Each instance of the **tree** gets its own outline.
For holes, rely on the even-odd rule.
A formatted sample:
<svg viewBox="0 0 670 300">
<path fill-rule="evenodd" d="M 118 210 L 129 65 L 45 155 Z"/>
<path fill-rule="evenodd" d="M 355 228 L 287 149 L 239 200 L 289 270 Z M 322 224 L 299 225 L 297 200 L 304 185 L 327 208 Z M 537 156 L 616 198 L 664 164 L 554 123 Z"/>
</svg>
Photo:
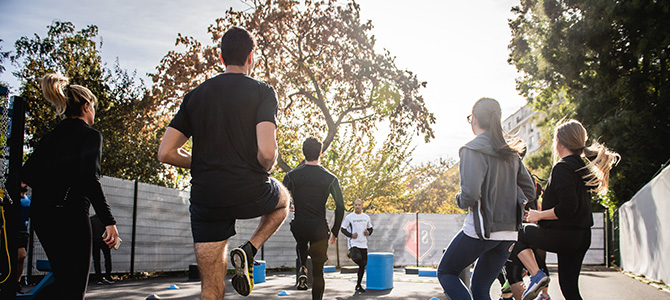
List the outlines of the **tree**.
<svg viewBox="0 0 670 300">
<path fill-rule="evenodd" d="M 578 119 L 585 125 L 592 139 L 600 141 L 621 154 L 621 163 L 612 170 L 610 185 L 612 205 L 618 206 L 629 199 L 649 180 L 668 158 L 670 127 L 670 80 L 669 75 L 670 29 L 670 3 L 666 1 L 548 0 L 522 0 L 520 6 L 512 9 L 518 16 L 509 23 L 513 33 L 510 60 L 523 75 L 517 82 L 517 88 L 538 109 L 548 113 L 548 123 L 552 127 L 558 119 L 565 117 Z"/>
<path fill-rule="evenodd" d="M 138 179 L 144 182 L 168 185 L 174 185 L 170 176 L 174 176 L 155 157 L 162 130 L 158 125 L 162 124 L 158 108 L 141 81 L 138 83 L 134 73 L 132 75 L 120 68 L 117 60 L 113 70 L 107 69 L 102 61 L 96 38 L 98 34 L 98 27 L 92 24 L 76 32 L 73 23 L 56 21 L 48 27 L 47 35 L 43 38 L 36 34 L 33 38 L 23 37 L 15 42 L 16 53 L 10 57 L 17 70 L 14 74 L 21 82 L 20 91 L 28 106 L 28 115 L 26 122 L 28 136 L 27 143 L 28 147 L 35 147 L 42 136 L 53 128 L 59 121 L 49 103 L 43 99 L 38 80 L 48 72 L 56 72 L 69 77 L 72 84 L 78 84 L 89 88 L 98 99 L 95 127 L 103 133 L 103 150 L 102 171 L 104 175 L 128 179 Z"/>
<path fill-rule="evenodd" d="M 374 149 L 374 134 L 381 124 L 389 124 L 388 140 L 398 143 L 409 141 L 403 137 L 422 134 L 426 142 L 434 136 L 431 126 L 435 118 L 427 110 L 419 91 L 426 83 L 418 80 L 416 74 L 396 68 L 392 55 L 386 51 L 375 51 L 375 39 L 369 33 L 372 28 L 371 22 L 361 23 L 358 5 L 353 2 L 341 4 L 336 1 L 255 1 L 249 2 L 251 9 L 242 11 L 229 10 L 209 28 L 213 44 L 205 47 L 193 38 L 179 35 L 176 44 L 187 47 L 184 53 L 172 51 L 165 56 L 153 77 L 154 81 L 153 94 L 163 100 L 166 107 L 176 108 L 184 94 L 206 79 L 221 71 L 218 55 L 218 42 L 227 28 L 234 25 L 249 29 L 258 40 L 256 76 L 274 86 L 280 99 L 278 138 L 280 149 L 279 168 L 286 173 L 300 162 L 300 144 L 306 136 L 322 137 L 324 154 L 338 140 L 355 150 L 347 152 L 361 155 Z"/>
<path fill-rule="evenodd" d="M 2 51 L 2 47 L 0 44 L 0 74 L 2 74 L 6 69 L 3 65 L 4 61 L 9 58 L 10 52 L 4 52 Z M 1 39 L 0 38 L 0 43 L 1 43 L 5 40 Z"/>
<path fill-rule="evenodd" d="M 402 211 L 426 213 L 459 214 L 465 213 L 468 211 L 459 208 L 455 200 L 455 197 L 459 190 L 460 182 L 459 164 L 454 159 L 439 159 L 439 160 L 422 164 L 411 168 L 406 177 L 406 181 L 405 185 L 408 192 L 406 198 L 401 202 L 402 206 Z"/>
</svg>

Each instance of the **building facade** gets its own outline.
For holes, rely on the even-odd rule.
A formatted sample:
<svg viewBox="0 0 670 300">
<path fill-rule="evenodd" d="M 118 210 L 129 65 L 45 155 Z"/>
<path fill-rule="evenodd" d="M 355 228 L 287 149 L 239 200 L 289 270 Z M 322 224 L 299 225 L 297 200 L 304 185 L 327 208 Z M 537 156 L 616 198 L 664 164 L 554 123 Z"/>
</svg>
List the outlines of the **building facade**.
<svg viewBox="0 0 670 300">
<path fill-rule="evenodd" d="M 527 144 L 527 155 L 535 153 L 540 147 L 540 141 L 541 135 L 539 130 L 536 125 L 536 118 L 534 118 L 538 113 L 533 111 L 530 106 L 526 105 L 517 110 L 517 111 L 503 121 L 503 130 L 509 134 L 518 137 Z"/>
</svg>

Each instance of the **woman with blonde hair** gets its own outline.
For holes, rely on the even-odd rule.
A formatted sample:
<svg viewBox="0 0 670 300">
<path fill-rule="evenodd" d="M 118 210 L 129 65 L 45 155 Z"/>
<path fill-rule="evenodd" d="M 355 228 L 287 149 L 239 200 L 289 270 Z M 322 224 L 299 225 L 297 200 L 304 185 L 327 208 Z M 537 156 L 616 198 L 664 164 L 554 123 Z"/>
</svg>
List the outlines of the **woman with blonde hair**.
<svg viewBox="0 0 670 300">
<path fill-rule="evenodd" d="M 557 125 L 554 136 L 554 158 L 556 162 L 553 167 L 543 197 L 543 211 L 529 210 L 525 215 L 526 221 L 534 224 L 525 225 L 519 233 L 519 240 L 515 246 L 514 251 L 531 275 L 531 281 L 523 296 L 524 300 L 535 299 L 542 287 L 549 283 L 549 278 L 540 270 L 532 253 L 531 247 L 557 253 L 558 259 L 558 274 L 561 290 L 566 300 L 582 299 L 579 291 L 578 280 L 582 262 L 591 242 L 591 227 L 593 223 L 590 192 L 606 193 L 609 180 L 609 170 L 618 163 L 620 155 L 595 142 L 587 148 L 586 144 L 588 137 L 587 132 L 581 123 L 575 120 L 569 120 Z"/>
<path fill-rule="evenodd" d="M 90 267 L 92 234 L 89 218 L 89 209 L 91 204 L 105 227 L 106 237 L 104 241 L 110 247 L 117 245 L 118 232 L 109 206 L 106 201 L 99 181 L 102 143 L 102 135 L 96 130 L 90 127 L 94 122 L 97 99 L 86 87 L 70 84 L 68 78 L 52 73 L 44 76 L 41 81 L 41 86 L 45 99 L 53 105 L 57 114 L 66 116 L 55 128 L 41 139 L 39 144 L 22 169 L 22 180 L 33 189 L 31 208 L 32 225 L 48 257 L 55 279 L 55 292 L 59 299 L 84 299 Z"/>
<path fill-rule="evenodd" d="M 512 246 L 516 240 L 525 202 L 535 199 L 535 187 L 529 173 L 523 165 L 519 155 L 525 146 L 517 140 L 507 140 L 502 129 L 500 105 L 495 99 L 483 98 L 477 101 L 468 120 L 476 137 L 459 150 L 460 191 L 456 196 L 457 205 L 468 211 L 462 230 L 452 239 L 439 264 L 437 274 L 440 284 L 451 299 L 490 299 L 490 288 L 503 266 L 510 253 Z M 457 276 L 475 260 L 478 260 L 472 276 L 470 291 Z"/>
</svg>

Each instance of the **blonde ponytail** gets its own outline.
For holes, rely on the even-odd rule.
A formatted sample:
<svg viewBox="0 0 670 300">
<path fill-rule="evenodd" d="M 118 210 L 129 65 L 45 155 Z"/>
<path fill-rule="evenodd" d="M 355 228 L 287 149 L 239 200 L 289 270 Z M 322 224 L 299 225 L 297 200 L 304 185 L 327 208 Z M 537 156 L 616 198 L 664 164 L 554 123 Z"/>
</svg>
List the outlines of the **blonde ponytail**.
<svg viewBox="0 0 670 300">
<path fill-rule="evenodd" d="M 570 150 L 573 154 L 584 155 L 589 164 L 578 170 L 588 169 L 589 173 L 582 178 L 586 180 L 586 185 L 593 188 L 592 190 L 599 194 L 607 193 L 609 181 L 609 173 L 613 166 L 619 162 L 620 158 L 619 154 L 607 148 L 603 145 L 595 142 L 589 147 L 585 146 L 588 136 L 586 130 L 580 122 L 575 120 L 561 121 L 556 128 L 554 138 L 554 143 L 558 143 Z M 556 152 L 554 157 L 557 158 Z"/>
<path fill-rule="evenodd" d="M 68 77 L 54 73 L 47 73 L 41 80 L 41 86 L 45 99 L 51 103 L 54 107 L 57 115 L 65 115 L 66 117 L 81 116 L 82 114 L 82 108 L 85 103 L 89 103 L 95 106 L 97 103 L 97 99 L 89 89 L 80 85 L 70 85 Z"/>
<path fill-rule="evenodd" d="M 57 74 L 53 73 L 49 73 L 44 76 L 41 81 L 41 86 L 45 99 L 51 103 L 54 107 L 58 116 L 64 114 L 68 104 L 67 97 L 64 92 L 65 87 L 69 84 L 69 80 L 67 77 Z"/>
<path fill-rule="evenodd" d="M 586 185 L 594 187 L 593 190 L 599 194 L 604 194 L 608 191 L 609 177 L 609 171 L 619 162 L 621 158 L 619 154 L 605 147 L 604 145 L 595 142 L 589 147 L 584 148 L 583 154 L 589 162 L 584 168 L 588 168 L 591 172 L 583 178 L 587 180 Z"/>
</svg>

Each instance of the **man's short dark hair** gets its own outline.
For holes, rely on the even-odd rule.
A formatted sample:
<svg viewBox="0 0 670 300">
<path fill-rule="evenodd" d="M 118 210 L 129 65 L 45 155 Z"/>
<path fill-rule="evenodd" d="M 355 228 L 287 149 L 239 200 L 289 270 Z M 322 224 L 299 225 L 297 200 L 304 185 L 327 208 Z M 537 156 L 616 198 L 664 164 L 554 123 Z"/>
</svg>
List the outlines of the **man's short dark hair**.
<svg viewBox="0 0 670 300">
<path fill-rule="evenodd" d="M 242 28 L 234 26 L 225 32 L 222 38 L 220 47 L 222 59 L 226 65 L 232 65 L 243 66 L 245 63 L 248 56 L 255 48 L 256 44 L 253 36 L 246 30 Z"/>
<path fill-rule="evenodd" d="M 306 161 L 314 161 L 318 159 L 321 153 L 322 147 L 322 143 L 317 139 L 313 137 L 308 137 L 303 143 L 303 152 Z"/>
</svg>

